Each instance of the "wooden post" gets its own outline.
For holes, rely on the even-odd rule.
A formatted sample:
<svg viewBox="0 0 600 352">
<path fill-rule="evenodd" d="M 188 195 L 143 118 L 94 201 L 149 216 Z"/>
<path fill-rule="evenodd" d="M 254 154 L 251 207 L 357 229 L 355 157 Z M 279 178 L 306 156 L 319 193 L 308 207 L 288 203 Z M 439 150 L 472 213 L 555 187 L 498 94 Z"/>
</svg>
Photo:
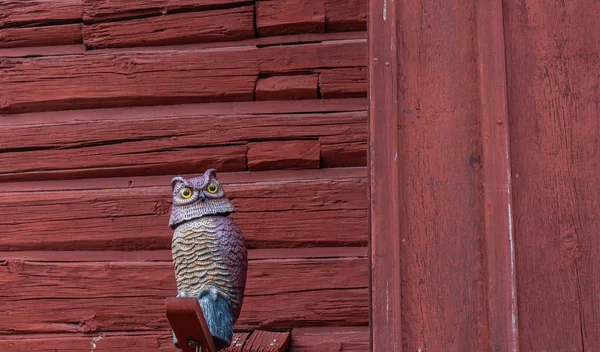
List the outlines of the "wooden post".
<svg viewBox="0 0 600 352">
<path fill-rule="evenodd" d="M 400 208 L 399 169 L 398 162 L 403 156 L 399 155 L 398 108 L 398 94 L 397 9 L 396 1 L 390 0 L 369 0 L 368 32 L 369 52 L 369 136 L 370 232 L 370 292 L 370 328 L 371 352 L 402 352 L 401 297 L 401 274 L 400 229 L 399 214 Z"/>
<path fill-rule="evenodd" d="M 200 344 L 202 352 L 216 352 L 217 350 L 200 306 L 196 298 L 190 297 L 170 297 L 166 299 L 166 311 L 167 317 L 176 337 L 183 352 L 196 352 L 195 344 Z"/>
</svg>

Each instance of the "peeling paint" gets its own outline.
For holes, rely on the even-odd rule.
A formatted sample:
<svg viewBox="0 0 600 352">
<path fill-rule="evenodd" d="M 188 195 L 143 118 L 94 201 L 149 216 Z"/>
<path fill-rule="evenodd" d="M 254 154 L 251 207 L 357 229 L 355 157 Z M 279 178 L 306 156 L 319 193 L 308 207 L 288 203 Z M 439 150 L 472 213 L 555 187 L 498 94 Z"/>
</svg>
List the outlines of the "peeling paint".
<svg viewBox="0 0 600 352">
<path fill-rule="evenodd" d="M 95 350 L 97 346 L 98 341 L 105 337 L 102 335 L 96 336 L 98 337 L 93 338 L 90 344 L 90 352 L 96 351 Z"/>
<path fill-rule="evenodd" d="M 383 21 L 387 21 L 387 0 L 384 0 L 383 5 Z"/>
</svg>

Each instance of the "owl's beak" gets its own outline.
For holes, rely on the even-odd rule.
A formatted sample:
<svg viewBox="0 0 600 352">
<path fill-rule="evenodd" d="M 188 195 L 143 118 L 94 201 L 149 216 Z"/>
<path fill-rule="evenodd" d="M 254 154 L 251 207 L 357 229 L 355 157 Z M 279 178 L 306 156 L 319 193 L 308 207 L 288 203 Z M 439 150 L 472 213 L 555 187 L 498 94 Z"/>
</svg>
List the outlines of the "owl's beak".
<svg viewBox="0 0 600 352">
<path fill-rule="evenodd" d="M 206 199 L 206 197 L 202 191 L 199 191 L 198 198 L 199 201 L 204 202 Z"/>
</svg>

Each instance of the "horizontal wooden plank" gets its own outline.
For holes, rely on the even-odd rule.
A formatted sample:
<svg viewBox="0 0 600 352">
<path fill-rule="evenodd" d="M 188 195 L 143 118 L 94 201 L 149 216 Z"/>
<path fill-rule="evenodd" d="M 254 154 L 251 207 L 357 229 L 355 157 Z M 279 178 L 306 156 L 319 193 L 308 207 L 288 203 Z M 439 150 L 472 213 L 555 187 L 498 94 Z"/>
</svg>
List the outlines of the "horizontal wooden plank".
<svg viewBox="0 0 600 352">
<path fill-rule="evenodd" d="M 54 0 L 50 1 L 46 0 L 0 0 L 0 28 L 27 25 L 32 26 L 54 24 L 68 22 L 81 22 L 82 14 L 83 9 L 82 0 Z"/>
<path fill-rule="evenodd" d="M 366 31 L 367 27 L 367 0 L 324 0 L 325 13 L 326 17 L 326 31 L 330 32 L 343 31 Z"/>
<path fill-rule="evenodd" d="M 218 7 L 226 7 L 244 3 L 249 3 L 249 0 L 113 0 L 109 1 L 83 0 L 84 12 L 84 21 L 88 23 L 111 20 L 133 18 L 138 17 L 157 16 L 175 12 L 206 9 Z"/>
<path fill-rule="evenodd" d="M 170 208 L 170 185 L 158 187 L 139 187 L 89 190 L 33 192 L 7 192 L 0 194 L 0 212 L 4 215 L 0 222 L 0 232 L 6 234 L 0 237 L 0 250 L 98 250 L 140 250 L 169 249 L 172 233 L 167 227 Z M 226 191 L 238 210 L 234 216 L 241 228 L 250 248 L 283 247 L 366 245 L 366 179 L 345 177 L 270 182 L 225 184 Z"/>
<path fill-rule="evenodd" d="M 281 332 L 254 330 L 247 341 L 243 351 L 252 352 L 283 352 L 287 351 L 291 341 L 290 331 Z"/>
<path fill-rule="evenodd" d="M 151 105 L 232 100 L 252 100 L 256 80 L 259 73 L 289 72 L 366 65 L 366 48 L 364 40 L 336 41 L 288 46 L 272 46 L 261 48 L 232 48 L 205 50 L 172 51 L 130 52 L 79 55 L 55 57 L 23 58 L 8 58 L 0 62 L 0 78 L 3 82 L 3 89 L 0 93 L 0 113 L 9 113 L 48 110 L 122 106 L 127 105 Z"/>
<path fill-rule="evenodd" d="M 130 332 L 128 333 L 121 333 L 115 332 L 91 334 L 87 336 L 82 336 L 78 334 L 60 334 L 32 335 L 26 335 L 16 336 L 12 335 L 0 337 L 0 351 L 23 352 L 29 352 L 33 351 L 40 352 L 79 352 L 83 351 L 104 352 L 124 351 L 131 352 L 146 352 L 150 351 L 167 352 L 175 352 L 180 351 L 173 346 L 171 334 L 165 328 L 164 331 L 141 333 Z"/>
<path fill-rule="evenodd" d="M 263 170 L 286 169 L 302 169 L 319 168 L 320 162 L 320 144 L 318 140 L 292 140 L 288 141 L 269 141 L 249 143 L 248 148 L 247 161 L 249 170 L 254 171 Z"/>
<path fill-rule="evenodd" d="M 318 75 L 308 74 L 310 75 L 301 75 L 275 76 L 258 79 L 255 91 L 255 100 L 287 100 L 310 99 L 318 99 Z"/>
<path fill-rule="evenodd" d="M 256 22 L 257 32 L 259 36 L 269 36 L 286 35 L 304 33 L 320 33 L 324 32 L 325 26 L 325 9 L 323 0 L 266 0 L 264 1 L 257 1 L 255 5 L 256 9 Z"/>
<path fill-rule="evenodd" d="M 164 298 L 175 294 L 174 276 L 171 262 L 155 263 L 32 263 L 20 261 L 6 261 L 0 268 L 0 280 L 3 288 L 0 306 L 7 316 L 0 320 L 0 334 L 15 333 L 41 333 L 60 332 L 143 331 L 168 328 L 164 313 Z M 238 329 L 273 328 L 283 329 L 306 325 L 361 325 L 367 323 L 367 306 L 368 264 L 366 258 L 287 260 L 268 260 L 250 261 L 249 276 L 241 315 L 237 325 Z M 78 279 L 72 280 L 74 274 Z"/>
<path fill-rule="evenodd" d="M 332 98 L 367 97 L 367 69 L 363 67 L 357 67 L 355 68 L 346 68 L 326 70 L 321 71 L 319 77 L 319 86 L 322 97 L 327 99 Z"/>
<path fill-rule="evenodd" d="M 111 262 L 115 261 L 124 262 L 167 261 L 171 260 L 171 250 L 129 251 L 104 251 L 20 251 L 0 252 L 0 261 L 13 260 L 25 260 L 31 262 Z M 276 248 L 252 249 L 248 251 L 248 260 L 269 259 L 302 259 L 325 258 L 356 257 L 367 257 L 367 247 L 313 247 L 311 248 Z"/>
<path fill-rule="evenodd" d="M 276 139 L 280 140 L 329 137 L 325 144 L 343 145 L 354 142 L 360 130 L 361 142 L 366 143 L 366 112 L 347 112 L 345 113 L 318 114 L 238 115 L 213 117 L 201 119 L 197 116 L 168 116 L 152 119 L 130 119 L 70 122 L 53 124 L 0 126 L 0 138 L 3 142 L 1 147 L 0 180 L 14 180 L 48 178 L 44 172 L 55 171 L 62 173 L 64 178 L 101 177 L 155 174 L 190 173 L 203 168 L 214 167 L 223 171 L 246 171 L 247 143 L 253 140 Z M 295 147 L 304 146 L 305 142 L 284 142 L 280 150 L 271 150 L 267 167 L 260 166 L 264 161 L 266 151 L 259 152 L 259 145 L 255 145 L 253 154 L 247 155 L 251 169 L 280 168 L 294 166 L 290 159 Z M 311 146 L 300 151 L 310 153 L 305 156 L 301 153 L 294 156 L 295 163 L 306 157 L 313 158 L 313 163 L 304 166 L 318 167 L 319 149 Z M 336 157 L 343 166 L 358 166 L 342 164 L 345 158 L 344 149 L 337 148 Z"/>
<path fill-rule="evenodd" d="M 273 46 L 285 44 L 296 44 L 319 43 L 324 41 L 341 40 L 349 40 L 366 39 L 366 32 L 360 32 L 324 33 L 314 33 L 295 35 L 256 38 L 230 42 L 229 41 L 182 45 L 167 45 L 159 47 L 162 50 L 189 50 L 190 45 L 197 49 L 212 49 L 230 47 L 246 47 L 250 46 L 259 47 Z M 0 57 L 28 57 L 82 54 L 85 52 L 85 47 L 82 43 L 81 45 L 56 46 L 46 47 L 0 48 Z M 131 48 L 109 48 L 107 49 L 95 49 L 93 54 L 121 52 L 131 50 Z M 152 45 L 148 47 L 135 47 L 136 52 L 142 52 L 149 51 L 154 52 L 158 49 Z"/>
<path fill-rule="evenodd" d="M 62 191 L 116 189 L 124 188 L 164 186 L 171 183 L 172 175 L 154 176 L 118 177 L 109 178 L 68 180 L 56 180 L 4 182 L 0 182 L 0 191 L 17 193 L 26 192 L 49 191 Z M 222 184 L 241 184 L 271 182 L 294 182 L 306 180 L 319 179 L 333 180 L 338 179 L 361 179 L 367 177 L 367 169 L 363 167 L 349 167 L 347 168 L 319 169 L 301 170 L 277 170 L 254 172 L 237 172 L 233 173 L 219 172 L 219 179 Z M 197 173 L 179 175 L 191 177 L 197 176 Z"/>
<path fill-rule="evenodd" d="M 123 331 L 137 331 L 142 332 L 166 330 L 169 326 L 164 313 L 165 298 L 131 297 L 89 298 L 85 295 L 77 299 L 63 299 L 3 300 L 0 304 L 1 309 L 0 334 L 75 333 L 95 334 L 100 332 Z M 258 329 L 289 329 L 302 326 L 362 326 L 368 324 L 368 288 L 350 289 L 320 290 L 264 296 L 245 296 L 242 312 L 236 326 L 239 330 Z"/>
<path fill-rule="evenodd" d="M 321 161 L 322 167 L 338 167 L 361 166 L 367 166 L 367 132 L 364 126 L 354 126 L 348 125 L 344 134 L 323 136 L 320 138 L 321 148 Z"/>
<path fill-rule="evenodd" d="M 46 46 L 23 47 L 7 48 L 0 48 L 0 57 L 5 58 L 36 57 L 43 56 L 58 56 L 82 54 L 85 52 L 85 46 L 82 44 L 70 44 L 72 45 Z"/>
<path fill-rule="evenodd" d="M 8 28 L 0 29 L 0 48 L 11 48 L 18 47 L 41 46 L 66 45 L 82 43 L 82 24 L 67 24 L 65 25 L 58 25 L 38 27 L 30 27 Z"/>
<path fill-rule="evenodd" d="M 369 340 L 369 327 L 323 327 L 307 328 L 301 327 L 292 330 L 292 340 L 291 351 L 296 352 L 330 351 L 343 352 L 362 352 L 369 351 L 370 347 Z"/>
<path fill-rule="evenodd" d="M 3 288 L 0 295 L 4 300 L 57 299 L 76 298 L 85 296 L 95 298 L 120 297 L 166 297 L 177 294 L 172 261 L 156 262 L 61 263 L 35 262 L 16 260 L 7 260 L 0 267 L 0 282 Z M 368 267 L 368 258 L 350 258 L 314 259 L 282 259 L 250 260 L 245 296 L 273 295 L 287 293 L 293 293 L 323 289 L 346 289 L 367 287 Z M 77 280 L 69 280 L 76 276 Z"/>
<path fill-rule="evenodd" d="M 195 12 L 178 13 L 161 16 L 114 22 L 98 23 L 87 25 L 83 28 L 84 41 L 87 47 L 96 48 L 145 46 L 150 45 L 170 45 L 225 41 L 243 40 L 254 37 L 254 6 L 243 6 L 230 9 Z"/>
<path fill-rule="evenodd" d="M 251 334 L 248 332 L 235 332 L 232 338 L 231 344 L 229 347 L 222 350 L 224 352 L 240 352 L 244 351 L 245 344 Z"/>
<path fill-rule="evenodd" d="M 72 122 L 75 116 L 77 121 L 92 121 L 115 120 L 126 118 L 131 119 L 140 119 L 183 116 L 196 116 L 200 117 L 230 115 L 257 115 L 270 114 L 336 112 L 367 111 L 368 103 L 367 98 L 351 98 L 347 99 L 339 99 L 300 101 L 260 101 L 225 103 L 209 103 L 140 107 L 130 107 L 99 109 L 41 112 L 16 114 L 0 114 L 0 126 L 10 125 L 45 124 L 68 122 Z"/>
<path fill-rule="evenodd" d="M 143 333 L 127 332 L 129 333 L 109 332 L 98 333 L 82 336 L 75 334 L 29 335 L 16 335 L 0 337 L 0 350 L 15 352 L 54 352 L 58 351 L 65 352 L 77 352 L 91 350 L 93 345 L 95 346 L 94 352 L 110 352 L 114 351 L 145 352 L 149 351 L 172 352 L 180 351 L 172 346 L 171 334 L 167 331 L 156 331 Z M 363 352 L 369 350 L 369 334 L 368 327 L 359 326 L 355 327 L 301 327 L 292 329 L 292 342 L 289 352 Z"/>
</svg>

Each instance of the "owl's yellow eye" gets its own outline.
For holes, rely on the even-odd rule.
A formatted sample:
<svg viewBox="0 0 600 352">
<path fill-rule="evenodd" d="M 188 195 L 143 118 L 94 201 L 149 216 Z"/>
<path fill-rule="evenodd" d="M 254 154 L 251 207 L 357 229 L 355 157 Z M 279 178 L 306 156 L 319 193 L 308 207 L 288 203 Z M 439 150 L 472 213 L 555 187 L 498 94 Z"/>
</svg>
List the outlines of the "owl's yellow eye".
<svg viewBox="0 0 600 352">
<path fill-rule="evenodd" d="M 218 186 L 216 184 L 212 183 L 208 185 L 207 190 L 209 193 L 213 194 L 217 193 L 218 189 Z"/>
<path fill-rule="evenodd" d="M 192 195 L 193 193 L 191 189 L 187 187 L 184 187 L 180 192 L 180 196 L 185 199 L 189 199 Z"/>
</svg>

